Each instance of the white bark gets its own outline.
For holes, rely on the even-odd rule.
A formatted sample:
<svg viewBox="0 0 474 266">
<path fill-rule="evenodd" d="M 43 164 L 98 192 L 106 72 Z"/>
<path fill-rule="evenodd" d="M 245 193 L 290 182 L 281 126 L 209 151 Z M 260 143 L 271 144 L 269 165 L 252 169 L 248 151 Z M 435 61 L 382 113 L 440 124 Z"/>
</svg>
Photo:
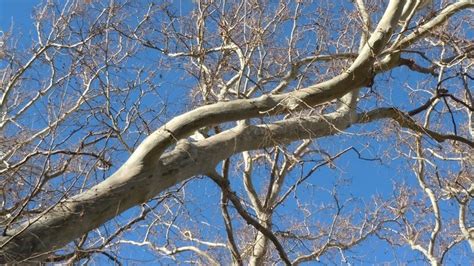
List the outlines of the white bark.
<svg viewBox="0 0 474 266">
<path fill-rule="evenodd" d="M 365 116 L 347 115 L 343 112 L 336 112 L 331 115 L 289 119 L 262 126 L 239 126 L 206 139 L 194 143 L 182 142 L 169 152 L 164 152 L 181 139 L 202 127 L 225 122 L 285 113 L 338 99 L 350 92 L 355 91 L 369 82 L 374 72 L 374 63 L 377 56 L 389 54 L 400 48 L 406 46 L 452 15 L 454 11 L 474 5 L 474 1 L 461 1 L 449 7 L 437 17 L 423 27 L 418 32 L 401 39 L 399 45 L 390 51 L 385 50 L 392 33 L 397 26 L 405 0 L 391 0 L 383 17 L 351 66 L 341 74 L 327 81 L 290 93 L 275 95 L 265 95 L 257 98 L 222 102 L 201 107 L 174 118 L 147 138 L 143 142 L 116 173 L 87 191 L 71 198 L 62 200 L 45 212 L 15 229 L 9 231 L 7 236 L 0 237 L 0 263 L 16 261 L 41 259 L 45 254 L 63 246 L 126 210 L 151 198 L 170 187 L 193 176 L 212 172 L 217 164 L 235 153 L 272 146 L 276 143 L 286 144 L 296 140 L 321 137 L 335 134 L 348 127 L 355 122 L 369 122 L 376 119 L 391 118 L 399 121 L 401 125 L 417 131 L 423 131 L 423 129 L 392 110 L 379 110 Z M 439 141 L 451 138 L 444 136 L 424 132 Z M 351 95 L 349 102 L 355 103 L 357 95 Z"/>
</svg>

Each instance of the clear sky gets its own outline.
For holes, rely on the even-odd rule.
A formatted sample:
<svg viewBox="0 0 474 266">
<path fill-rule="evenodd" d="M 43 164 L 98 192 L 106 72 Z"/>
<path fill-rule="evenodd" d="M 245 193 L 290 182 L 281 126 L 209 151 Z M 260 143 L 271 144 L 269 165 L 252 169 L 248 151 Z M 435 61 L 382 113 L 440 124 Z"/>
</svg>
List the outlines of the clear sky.
<svg viewBox="0 0 474 266">
<path fill-rule="evenodd" d="M 342 176 L 350 180 L 350 195 L 365 201 L 371 201 L 374 194 L 391 195 L 393 188 L 393 180 L 400 181 L 404 180 L 409 183 L 416 183 L 410 171 L 401 172 L 392 170 L 407 168 L 402 161 L 384 161 L 384 163 L 360 160 L 356 152 L 350 152 L 337 161 L 338 169 L 324 168 L 312 179 L 313 183 L 317 183 L 321 186 L 331 188 Z M 34 34 L 31 17 L 32 8 L 40 2 L 36 0 L 0 0 L 0 30 L 4 32 L 11 30 L 13 35 L 22 35 L 25 41 L 30 40 L 30 34 Z M 370 136 L 348 136 L 337 138 L 338 143 L 334 144 L 335 138 L 325 138 L 317 141 L 322 147 L 332 147 L 330 151 L 336 151 L 351 145 L 362 151 L 362 157 L 371 158 L 385 149 L 383 141 L 367 149 L 368 144 L 374 142 L 374 138 Z M 370 240 L 356 248 L 362 253 L 369 253 L 368 258 L 374 263 L 386 262 L 387 258 L 392 258 L 393 254 L 387 252 L 386 246 L 380 241 Z M 204 180 L 197 180 L 195 185 L 196 193 L 204 188 L 216 203 L 218 194 L 212 183 Z M 147 256 L 138 248 L 130 248 L 122 252 L 124 257 Z M 392 251 L 401 253 L 401 258 L 411 259 L 413 254 L 408 248 L 400 248 Z M 368 132 L 381 129 L 381 124 L 364 126 L 364 131 Z M 360 126 L 355 126 L 348 132 L 359 132 Z M 198 212 L 205 214 L 207 208 L 200 208 Z M 413 265 L 423 265 L 421 261 L 413 261 Z M 98 263 L 106 263 L 99 258 Z M 286 209 L 282 209 L 281 213 L 285 213 Z M 393 100 L 397 101 L 397 95 Z M 134 213 L 135 209 L 129 212 Z M 125 213 L 124 218 L 129 214 Z"/>
<path fill-rule="evenodd" d="M 0 0 L 0 27 L 2 31 L 7 31 L 13 24 L 13 28 L 16 33 L 21 29 L 32 29 L 31 11 L 34 6 L 41 2 L 38 0 Z"/>
</svg>

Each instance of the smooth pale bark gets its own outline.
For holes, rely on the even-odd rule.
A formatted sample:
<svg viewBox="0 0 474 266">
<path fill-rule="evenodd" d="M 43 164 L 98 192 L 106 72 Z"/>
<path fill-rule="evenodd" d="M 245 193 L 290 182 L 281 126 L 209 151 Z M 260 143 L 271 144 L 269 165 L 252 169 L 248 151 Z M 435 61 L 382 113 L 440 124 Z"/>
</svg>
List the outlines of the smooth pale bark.
<svg viewBox="0 0 474 266">
<path fill-rule="evenodd" d="M 116 187 L 105 196 L 105 191 L 98 191 L 94 195 L 94 189 L 79 195 L 53 209 L 41 219 L 31 225 L 7 246 L 12 257 L 3 257 L 2 259 L 18 260 L 21 255 L 32 250 L 34 244 L 39 245 L 52 242 L 56 243 L 60 238 L 66 245 L 70 240 L 64 237 L 66 231 L 67 235 L 78 234 L 89 231 L 91 227 L 102 225 L 104 217 L 110 216 L 112 217 L 127 209 L 127 204 L 131 202 L 142 202 L 168 188 L 193 176 L 214 171 L 216 165 L 224 159 L 239 152 L 270 147 L 280 144 L 287 144 L 295 140 L 316 138 L 334 135 L 352 125 L 346 117 L 333 114 L 325 116 L 296 118 L 260 126 L 239 126 L 195 143 L 183 143 L 164 155 L 149 169 L 153 168 L 157 171 L 143 171 L 135 175 L 135 179 L 129 181 L 119 188 Z M 359 123 L 365 123 L 391 117 L 391 112 L 381 108 L 380 112 L 360 115 Z"/>
<path fill-rule="evenodd" d="M 387 9 L 378 26 L 350 68 L 331 80 L 294 92 L 277 95 L 266 95 L 258 98 L 218 103 L 198 108 L 175 118 L 146 138 L 143 142 L 119 170 L 104 181 L 85 192 L 68 199 L 63 200 L 44 213 L 13 230 L 0 239 L 0 263 L 25 260 L 43 259 L 43 255 L 63 246 L 133 206 L 145 202 L 168 188 L 188 178 L 213 171 L 216 165 L 222 160 L 238 152 L 282 144 L 301 139 L 332 135 L 349 126 L 351 121 L 337 113 L 330 116 L 292 119 L 262 126 L 240 126 L 196 143 L 182 143 L 169 152 L 163 152 L 176 143 L 177 139 L 183 138 L 199 128 L 207 125 L 284 113 L 334 100 L 368 83 L 374 74 L 373 65 L 376 57 L 382 53 L 398 20 L 404 0 L 391 0 Z M 467 5 L 472 5 L 474 1 L 462 1 Z"/>
<path fill-rule="evenodd" d="M 110 218 L 135 205 L 143 202 L 172 186 L 193 176 L 213 171 L 219 162 L 235 153 L 283 144 L 289 143 L 294 140 L 319 137 L 334 134 L 339 131 L 335 127 L 342 129 L 350 125 L 346 119 L 325 117 L 307 117 L 309 118 L 294 119 L 263 126 L 240 126 L 196 143 L 183 142 L 172 151 L 165 154 L 152 165 L 124 167 L 107 180 L 113 179 L 118 183 L 104 182 L 85 192 L 59 204 L 28 227 L 4 247 L 2 251 L 10 255 L 1 259 L 9 260 L 13 259 L 18 260 L 23 259 L 23 254 L 37 255 L 41 254 L 38 250 L 45 252 L 55 247 L 59 247 L 71 241 L 71 235 L 76 237 L 99 226 Z M 54 246 L 46 246 L 47 243 L 59 243 Z"/>
</svg>

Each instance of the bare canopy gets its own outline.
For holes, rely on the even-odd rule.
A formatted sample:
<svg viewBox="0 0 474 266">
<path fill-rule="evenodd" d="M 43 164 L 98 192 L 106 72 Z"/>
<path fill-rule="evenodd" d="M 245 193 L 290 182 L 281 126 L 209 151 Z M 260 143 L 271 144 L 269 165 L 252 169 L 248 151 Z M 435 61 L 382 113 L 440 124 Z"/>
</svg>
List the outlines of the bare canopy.
<svg viewBox="0 0 474 266">
<path fill-rule="evenodd" d="M 30 261 L 72 261 L 83 259 L 98 251 L 115 260 L 106 250 L 114 239 L 152 212 L 151 203 L 194 176 L 208 176 L 222 192 L 222 212 L 227 240 L 225 246 L 197 240 L 189 230 L 182 230 L 182 239 L 214 248 L 225 248 L 234 264 L 261 265 L 274 259 L 289 265 L 316 260 L 334 247 L 342 252 L 374 235 L 395 246 L 403 242 L 433 265 L 443 263 L 444 254 L 459 243 L 469 243 L 474 251 L 474 227 L 469 225 L 470 203 L 474 190 L 472 183 L 473 115 L 474 108 L 470 91 L 474 48 L 466 36 L 449 36 L 435 31 L 449 24 L 450 19 L 468 12 L 472 16 L 473 0 L 452 1 L 435 7 L 436 1 L 411 1 L 404 0 L 374 1 L 355 0 L 351 10 L 359 23 L 354 39 L 349 32 L 342 32 L 337 42 L 352 44 L 341 50 L 336 43 L 327 54 L 308 52 L 301 48 L 302 43 L 317 45 L 298 38 L 297 32 L 311 31 L 314 23 L 301 17 L 304 1 L 282 1 L 271 10 L 275 14 L 247 32 L 238 32 L 258 19 L 251 13 L 264 8 L 256 1 L 236 1 L 229 9 L 227 1 L 196 1 L 189 23 L 169 10 L 171 3 L 152 1 L 136 25 L 119 16 L 139 3 L 113 0 L 102 9 L 100 1 L 71 1 L 61 6 L 48 1 L 37 9 L 34 17 L 38 38 L 30 54 L 15 56 L 7 32 L 2 35 L 1 52 L 0 117 L 0 171 L 4 201 L 1 209 L 3 234 L 0 238 L 0 264 Z M 306 178 L 300 178 L 284 193 L 285 177 L 308 153 L 312 140 L 337 135 L 355 126 L 373 124 L 383 119 L 411 137 L 400 137 L 400 154 L 414 161 L 414 175 L 427 203 L 433 225 L 423 227 L 428 237 L 420 237 L 413 224 L 396 234 L 393 223 L 402 226 L 409 206 L 390 206 L 401 203 L 402 191 L 393 202 L 380 205 L 387 210 L 383 219 L 374 218 L 372 227 L 361 227 L 345 245 L 330 242 L 307 252 L 291 251 L 289 242 L 294 232 L 271 231 L 274 211 Z M 144 69 L 134 65 L 153 52 L 159 53 L 165 65 L 164 60 L 190 60 L 178 65 L 197 79 L 193 92 L 198 102 L 160 124 L 159 103 L 147 95 L 157 88 L 172 90 L 187 82 L 160 85 L 156 73 L 147 76 Z M 413 89 L 410 101 L 416 108 L 410 111 L 398 106 L 378 105 L 382 98 L 388 98 L 388 88 L 377 88 L 379 95 L 362 93 L 365 87 L 371 90 L 378 84 L 391 85 L 383 76 L 403 66 L 437 84 L 431 95 L 415 96 L 422 90 Z M 142 206 L 142 211 L 132 223 L 122 226 L 98 247 L 88 237 L 109 221 L 135 206 Z M 148 245 L 157 252 L 171 257 L 183 251 L 193 252 L 206 264 L 226 263 L 219 258 L 194 246 L 182 249 L 156 246 L 146 238 L 141 242 L 121 239 L 121 244 Z M 442 199 L 456 200 L 459 211 L 452 228 L 460 231 L 445 238 L 439 236 L 444 229 L 439 204 Z M 230 203 L 255 233 L 248 246 L 236 237 L 227 207 Z M 267 192 L 259 193 L 252 182 L 253 163 L 268 159 L 271 173 Z M 247 203 L 233 190 L 229 172 L 230 157 L 242 154 L 241 172 Z M 48 121 L 28 128 L 25 123 L 29 111 L 42 106 L 44 99 Z M 437 103 L 446 103 L 445 117 L 436 125 L 431 117 Z M 276 23 L 281 20 L 290 21 L 283 33 L 287 40 L 278 39 Z M 87 126 L 96 119 L 111 130 L 102 132 Z M 324 165 L 330 165 L 351 148 L 335 156 L 324 156 Z M 456 26 L 472 33 L 472 17 Z M 462 121 L 452 132 L 443 126 L 450 120 Z M 122 148 L 105 152 L 110 137 Z M 458 164 L 453 167 L 435 163 L 430 157 Z M 168 24 L 161 22 L 155 9 L 170 17 Z M 289 46 L 271 49 L 272 40 Z M 435 51 L 424 54 L 420 41 Z M 198 139 L 189 137 L 204 130 L 204 137 Z M 317 70 L 314 64 L 334 64 Z M 150 99 L 150 110 L 140 109 Z M 62 147 L 71 142 L 80 143 L 67 149 Z M 34 70 L 37 64 L 46 64 L 47 68 Z M 452 79 L 460 79 L 450 88 L 446 88 Z M 105 48 L 110 42 L 118 44 L 114 49 Z M 206 30 L 219 32 L 205 38 Z M 269 152 L 258 157 L 252 151 Z M 69 254 L 55 250 L 74 250 Z M 439 239 L 451 239 L 444 245 Z M 162 222 L 171 229 L 174 224 Z M 383 9 L 376 17 L 377 8 Z M 248 39 L 245 34 L 257 36 Z M 433 147 L 446 147 L 437 151 Z"/>
</svg>

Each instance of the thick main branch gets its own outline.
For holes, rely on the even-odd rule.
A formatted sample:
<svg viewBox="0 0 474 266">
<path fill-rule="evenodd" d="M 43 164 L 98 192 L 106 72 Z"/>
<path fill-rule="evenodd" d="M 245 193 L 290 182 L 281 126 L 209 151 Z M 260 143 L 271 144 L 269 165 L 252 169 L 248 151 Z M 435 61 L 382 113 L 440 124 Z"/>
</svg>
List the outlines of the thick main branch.
<svg viewBox="0 0 474 266">
<path fill-rule="evenodd" d="M 198 108 L 175 118 L 146 138 L 143 142 L 119 170 L 103 182 L 85 192 L 68 199 L 62 200 L 47 211 L 12 230 L 0 239 L 0 263 L 35 259 L 43 259 L 43 255 L 63 246 L 133 206 L 145 202 L 164 190 L 190 177 L 208 172 L 215 167 L 218 162 L 237 152 L 265 147 L 277 143 L 288 143 L 298 139 L 311 138 L 334 134 L 350 125 L 344 116 L 312 118 L 289 121 L 258 127 L 254 126 L 240 127 L 195 144 L 178 145 L 172 152 L 163 154 L 165 150 L 175 144 L 177 140 L 185 137 L 198 128 L 208 125 L 251 118 L 281 114 L 334 100 L 368 83 L 374 74 L 373 67 L 375 59 L 384 49 L 399 18 L 405 0 L 391 0 L 379 24 L 352 65 L 341 74 L 327 81 L 294 92 L 278 95 L 265 95 L 258 98 L 216 103 Z"/>
</svg>

